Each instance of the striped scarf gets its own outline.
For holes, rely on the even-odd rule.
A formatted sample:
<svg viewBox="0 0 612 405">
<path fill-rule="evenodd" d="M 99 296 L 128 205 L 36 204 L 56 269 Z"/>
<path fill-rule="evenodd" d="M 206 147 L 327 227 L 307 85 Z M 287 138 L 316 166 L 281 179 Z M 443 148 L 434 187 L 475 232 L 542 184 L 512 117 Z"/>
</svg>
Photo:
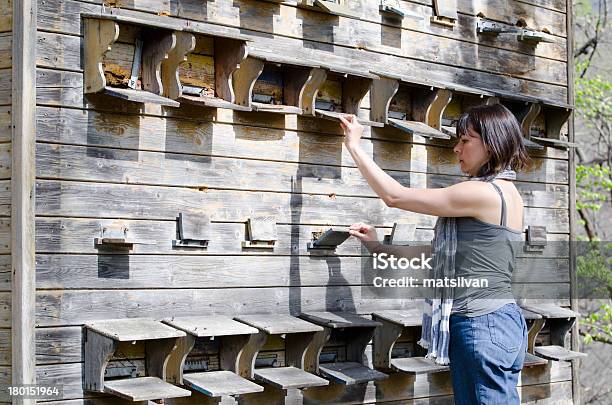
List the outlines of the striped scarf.
<svg viewBox="0 0 612 405">
<path fill-rule="evenodd" d="M 454 289 L 450 287 L 435 287 L 430 297 L 424 299 L 424 309 L 422 321 L 422 334 L 418 344 L 428 350 L 426 358 L 433 359 L 436 364 L 448 365 L 450 361 L 448 352 L 450 335 L 449 326 L 449 321 L 453 303 Z M 454 217 L 439 217 L 435 225 L 433 245 L 433 278 L 437 280 L 446 278 L 455 279 L 455 255 L 457 247 L 456 221 Z M 495 175 L 479 177 L 471 177 L 469 181 L 481 181 L 490 182 L 496 179 L 516 180 L 516 174 L 513 170 L 508 168 Z"/>
</svg>

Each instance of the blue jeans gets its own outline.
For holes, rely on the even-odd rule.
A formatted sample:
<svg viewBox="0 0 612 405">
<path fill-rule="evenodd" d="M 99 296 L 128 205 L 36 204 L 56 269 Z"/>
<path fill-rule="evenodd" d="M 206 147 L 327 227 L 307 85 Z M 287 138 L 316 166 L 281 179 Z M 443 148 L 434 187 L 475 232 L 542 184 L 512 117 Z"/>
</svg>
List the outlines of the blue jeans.
<svg viewBox="0 0 612 405">
<path fill-rule="evenodd" d="M 519 373 L 522 368 L 527 348 L 527 328 L 525 320 L 519 307 L 513 303 L 505 305 L 491 313 L 474 317 L 450 315 L 450 343 L 449 348 L 450 366 L 455 404 L 460 405 L 480 405 L 505 404 L 512 405 L 520 403 L 517 388 Z"/>
</svg>

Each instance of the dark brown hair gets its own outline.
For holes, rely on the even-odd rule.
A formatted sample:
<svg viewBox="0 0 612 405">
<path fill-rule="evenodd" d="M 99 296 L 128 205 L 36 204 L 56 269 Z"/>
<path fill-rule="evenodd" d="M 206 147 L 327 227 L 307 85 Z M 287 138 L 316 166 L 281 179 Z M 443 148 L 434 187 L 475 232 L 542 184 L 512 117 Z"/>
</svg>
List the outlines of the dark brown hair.
<svg viewBox="0 0 612 405">
<path fill-rule="evenodd" d="M 457 137 L 468 134 L 469 127 L 479 134 L 487 151 L 490 155 L 489 160 L 480 168 L 478 176 L 487 176 L 496 174 L 509 167 L 518 172 L 525 169 L 529 164 L 530 160 L 525 147 L 520 125 L 511 111 L 500 104 L 474 106 L 461 116 L 457 124 Z"/>
</svg>

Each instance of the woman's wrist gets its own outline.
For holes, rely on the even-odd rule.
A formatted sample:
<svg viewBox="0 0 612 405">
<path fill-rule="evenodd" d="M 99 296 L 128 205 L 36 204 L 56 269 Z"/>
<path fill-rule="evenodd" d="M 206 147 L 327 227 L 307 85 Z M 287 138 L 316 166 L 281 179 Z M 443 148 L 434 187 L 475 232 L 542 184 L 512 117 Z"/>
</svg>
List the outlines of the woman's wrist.
<svg viewBox="0 0 612 405">
<path fill-rule="evenodd" d="M 379 243 L 381 242 L 377 240 L 375 241 L 368 241 L 363 243 L 371 254 L 380 253 L 383 249 L 384 244 Z"/>
<path fill-rule="evenodd" d="M 357 166 L 359 166 L 360 162 L 361 155 L 363 150 L 358 142 L 354 142 L 356 143 L 347 143 L 345 144 L 347 149 Z"/>
<path fill-rule="evenodd" d="M 350 142 L 345 142 L 345 145 L 348 151 L 350 152 L 358 150 L 360 147 L 360 146 L 359 142 L 352 141 Z"/>
</svg>

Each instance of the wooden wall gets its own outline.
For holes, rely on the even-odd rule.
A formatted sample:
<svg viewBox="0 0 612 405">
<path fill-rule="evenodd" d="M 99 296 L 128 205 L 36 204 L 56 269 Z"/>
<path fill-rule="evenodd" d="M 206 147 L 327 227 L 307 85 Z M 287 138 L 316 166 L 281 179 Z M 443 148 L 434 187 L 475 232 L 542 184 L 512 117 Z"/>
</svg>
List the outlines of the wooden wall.
<svg viewBox="0 0 612 405">
<path fill-rule="evenodd" d="M 333 122 L 292 116 L 199 109 L 185 105 L 177 109 L 134 105 L 98 96 L 83 97 L 81 13 L 101 11 L 101 0 L 46 0 L 38 2 L 36 198 L 37 305 L 37 375 L 40 383 L 64 383 L 63 404 L 100 404 L 121 402 L 82 392 L 82 323 L 100 318 L 272 312 L 298 313 L 304 310 L 344 310 L 367 314 L 377 309 L 413 307 L 413 300 L 374 300 L 360 297 L 359 245 L 352 240 L 342 245 L 335 256 L 312 258 L 305 249 L 312 232 L 331 226 L 347 226 L 356 221 L 367 221 L 389 234 L 393 222 L 411 220 L 418 224 L 417 237 L 430 239 L 435 218 L 388 208 L 371 192 L 343 146 L 340 128 Z M 351 7 L 361 11 L 362 19 L 331 16 L 285 4 L 253 0 L 111 0 L 112 6 L 222 25 L 253 37 L 257 44 L 284 53 L 365 64 L 381 70 L 506 90 L 567 102 L 565 0 L 459 0 L 459 24 L 454 30 L 429 24 L 432 5 L 427 0 L 401 1 L 402 8 L 426 17 L 420 22 L 406 18 L 400 27 L 380 17 L 377 0 L 351 0 Z M 366 130 L 362 144 L 382 167 L 407 187 L 440 187 L 463 180 L 449 142 L 408 138 L 390 129 Z M 530 171 L 520 174 L 517 184 L 526 202 L 525 225 L 547 225 L 549 240 L 569 240 L 569 170 L 567 152 L 549 149 L 533 154 L 534 164 Z M 0 217 L 0 309 L 0 383 L 10 366 L 10 313 L 9 228 L 10 200 L 10 57 L 0 59 Z M 305 399 L 314 404 L 336 395 L 334 403 L 386 402 L 452 404 L 452 391 L 447 373 L 414 377 L 395 375 L 386 382 L 333 393 L 328 389 L 311 389 Z M 553 291 L 569 291 L 569 262 L 566 251 L 553 246 L 543 255 L 519 258 L 518 288 L 542 291 L 543 297 Z M 545 369 L 523 371 L 520 390 L 524 402 L 545 398 L 537 403 L 571 403 L 571 364 L 557 363 Z M 477 13 L 510 26 L 522 17 L 530 27 L 552 31 L 556 42 L 532 47 L 514 40 L 479 38 L 474 31 Z M 214 234 L 207 251 L 173 250 L 178 212 L 212 215 Z M 118 219 L 126 221 L 135 237 L 155 243 L 135 246 L 130 255 L 102 254 L 92 244 L 102 226 Z M 275 215 L 280 239 L 274 252 L 244 252 L 240 245 L 245 236 L 245 220 L 254 215 Z M 10 11 L 7 17 L 0 16 L 0 52 L 10 54 Z M 272 402 L 271 395 L 252 398 L 252 403 Z M 369 101 L 365 99 L 360 115 L 368 115 Z M 10 10 L 10 0 L 2 0 L 3 9 Z"/>
<path fill-rule="evenodd" d="M 11 192 L 10 188 L 11 170 L 11 139 L 12 135 L 11 126 L 11 117 L 12 35 L 12 1 L 1 1 L 0 6 L 0 187 L 2 196 L 0 203 L 0 317 L 0 387 L 5 387 L 11 382 L 11 309 L 10 305 L 11 297 L 11 252 L 10 248 L 11 234 L 10 227 L 11 205 Z M 0 396 L 0 401 L 8 401 L 3 392 Z"/>
</svg>

